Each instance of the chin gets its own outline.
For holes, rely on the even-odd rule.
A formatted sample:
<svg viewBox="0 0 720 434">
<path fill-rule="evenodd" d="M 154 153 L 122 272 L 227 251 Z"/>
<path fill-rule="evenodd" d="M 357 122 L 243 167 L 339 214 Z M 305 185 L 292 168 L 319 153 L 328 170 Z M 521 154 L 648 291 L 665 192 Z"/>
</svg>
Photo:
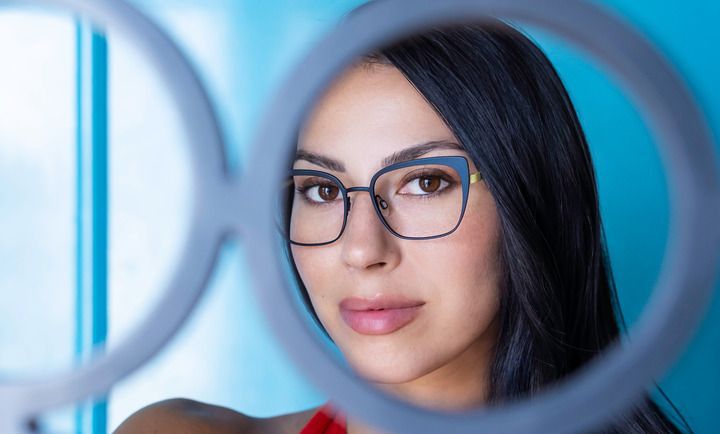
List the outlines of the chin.
<svg viewBox="0 0 720 434">
<path fill-rule="evenodd" d="M 373 367 L 372 368 L 363 370 L 359 369 L 354 369 L 358 374 L 368 382 L 382 384 L 402 384 L 410 382 L 418 378 L 420 375 L 406 369 L 398 370 L 384 370 Z"/>
<path fill-rule="evenodd" d="M 352 368 L 359 376 L 372 383 L 391 384 L 400 384 L 412 381 L 424 375 L 433 369 L 425 369 L 410 360 L 397 357 L 376 357 L 368 358 L 367 355 L 363 355 L 360 360 L 348 358 L 348 362 Z"/>
</svg>

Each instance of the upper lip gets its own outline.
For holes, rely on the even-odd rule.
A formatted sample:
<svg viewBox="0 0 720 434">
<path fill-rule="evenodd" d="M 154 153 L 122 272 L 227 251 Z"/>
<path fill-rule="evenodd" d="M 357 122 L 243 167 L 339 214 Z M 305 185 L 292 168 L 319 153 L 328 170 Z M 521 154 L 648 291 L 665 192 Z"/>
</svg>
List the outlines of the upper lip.
<svg viewBox="0 0 720 434">
<path fill-rule="evenodd" d="M 340 308 L 345 310 L 362 311 L 388 309 L 397 309 L 415 307 L 425 304 L 423 301 L 410 299 L 402 296 L 392 295 L 379 295 L 371 298 L 355 297 L 349 297 L 342 300 L 340 304 Z"/>
</svg>

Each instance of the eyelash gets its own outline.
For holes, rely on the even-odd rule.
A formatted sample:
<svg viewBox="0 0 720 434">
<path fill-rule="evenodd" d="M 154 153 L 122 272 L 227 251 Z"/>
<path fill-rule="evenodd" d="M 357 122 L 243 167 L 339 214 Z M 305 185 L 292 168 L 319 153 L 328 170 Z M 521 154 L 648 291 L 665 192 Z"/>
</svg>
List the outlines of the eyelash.
<svg viewBox="0 0 720 434">
<path fill-rule="evenodd" d="M 307 180 L 302 185 L 295 187 L 296 192 L 298 192 L 304 202 L 312 206 L 320 206 L 332 204 L 335 201 L 330 202 L 320 201 L 320 202 L 309 199 L 306 193 L 310 189 L 318 187 L 331 186 L 329 187 L 340 188 L 338 186 L 330 182 L 324 181 L 324 182 L 311 178 Z M 339 193 L 339 197 L 341 198 L 343 194 Z"/>
<path fill-rule="evenodd" d="M 443 172 L 439 171 L 428 171 L 424 171 L 412 172 L 406 176 L 401 186 L 404 187 L 411 182 L 427 176 L 436 176 L 447 183 L 445 187 L 435 192 L 426 194 L 414 195 L 404 194 L 410 196 L 424 200 L 431 200 L 443 194 L 455 186 L 457 183 L 454 179 Z M 295 188 L 304 202 L 313 206 L 331 205 L 335 201 L 315 201 L 308 198 L 306 192 L 312 188 L 328 186 L 338 188 L 338 186 L 330 182 L 322 182 L 316 179 L 309 178 L 304 184 Z"/>
<path fill-rule="evenodd" d="M 413 172 L 407 175 L 402 184 L 403 187 L 411 182 L 424 177 L 433 176 L 437 176 L 448 184 L 442 189 L 432 193 L 420 195 L 410 195 L 412 196 L 419 197 L 423 200 L 432 199 L 442 194 L 453 187 L 458 183 L 454 179 L 443 172 L 439 171 L 423 171 L 419 172 Z"/>
</svg>

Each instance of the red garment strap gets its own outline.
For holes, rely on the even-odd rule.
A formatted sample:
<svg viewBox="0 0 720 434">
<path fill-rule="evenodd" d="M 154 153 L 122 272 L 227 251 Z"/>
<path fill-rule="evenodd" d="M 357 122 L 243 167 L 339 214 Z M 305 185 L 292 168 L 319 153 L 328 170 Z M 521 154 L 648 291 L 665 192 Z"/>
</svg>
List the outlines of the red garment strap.
<svg viewBox="0 0 720 434">
<path fill-rule="evenodd" d="M 335 409 L 328 403 L 321 407 L 316 414 L 312 417 L 308 423 L 300 432 L 300 434 L 346 434 L 346 417 Z"/>
</svg>

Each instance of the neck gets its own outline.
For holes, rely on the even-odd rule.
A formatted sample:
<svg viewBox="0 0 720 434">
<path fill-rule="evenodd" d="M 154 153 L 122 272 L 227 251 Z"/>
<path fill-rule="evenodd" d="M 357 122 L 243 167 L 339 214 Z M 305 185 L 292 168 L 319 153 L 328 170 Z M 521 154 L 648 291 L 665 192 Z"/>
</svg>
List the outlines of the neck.
<svg viewBox="0 0 720 434">
<path fill-rule="evenodd" d="M 450 362 L 431 372 L 407 383 L 395 384 L 375 384 L 380 389 L 418 406 L 436 410 L 461 411 L 479 407 L 486 403 L 489 390 L 490 367 L 494 353 L 492 344 L 480 339 Z M 347 434 L 387 434 L 355 419 L 347 418 Z"/>
</svg>

